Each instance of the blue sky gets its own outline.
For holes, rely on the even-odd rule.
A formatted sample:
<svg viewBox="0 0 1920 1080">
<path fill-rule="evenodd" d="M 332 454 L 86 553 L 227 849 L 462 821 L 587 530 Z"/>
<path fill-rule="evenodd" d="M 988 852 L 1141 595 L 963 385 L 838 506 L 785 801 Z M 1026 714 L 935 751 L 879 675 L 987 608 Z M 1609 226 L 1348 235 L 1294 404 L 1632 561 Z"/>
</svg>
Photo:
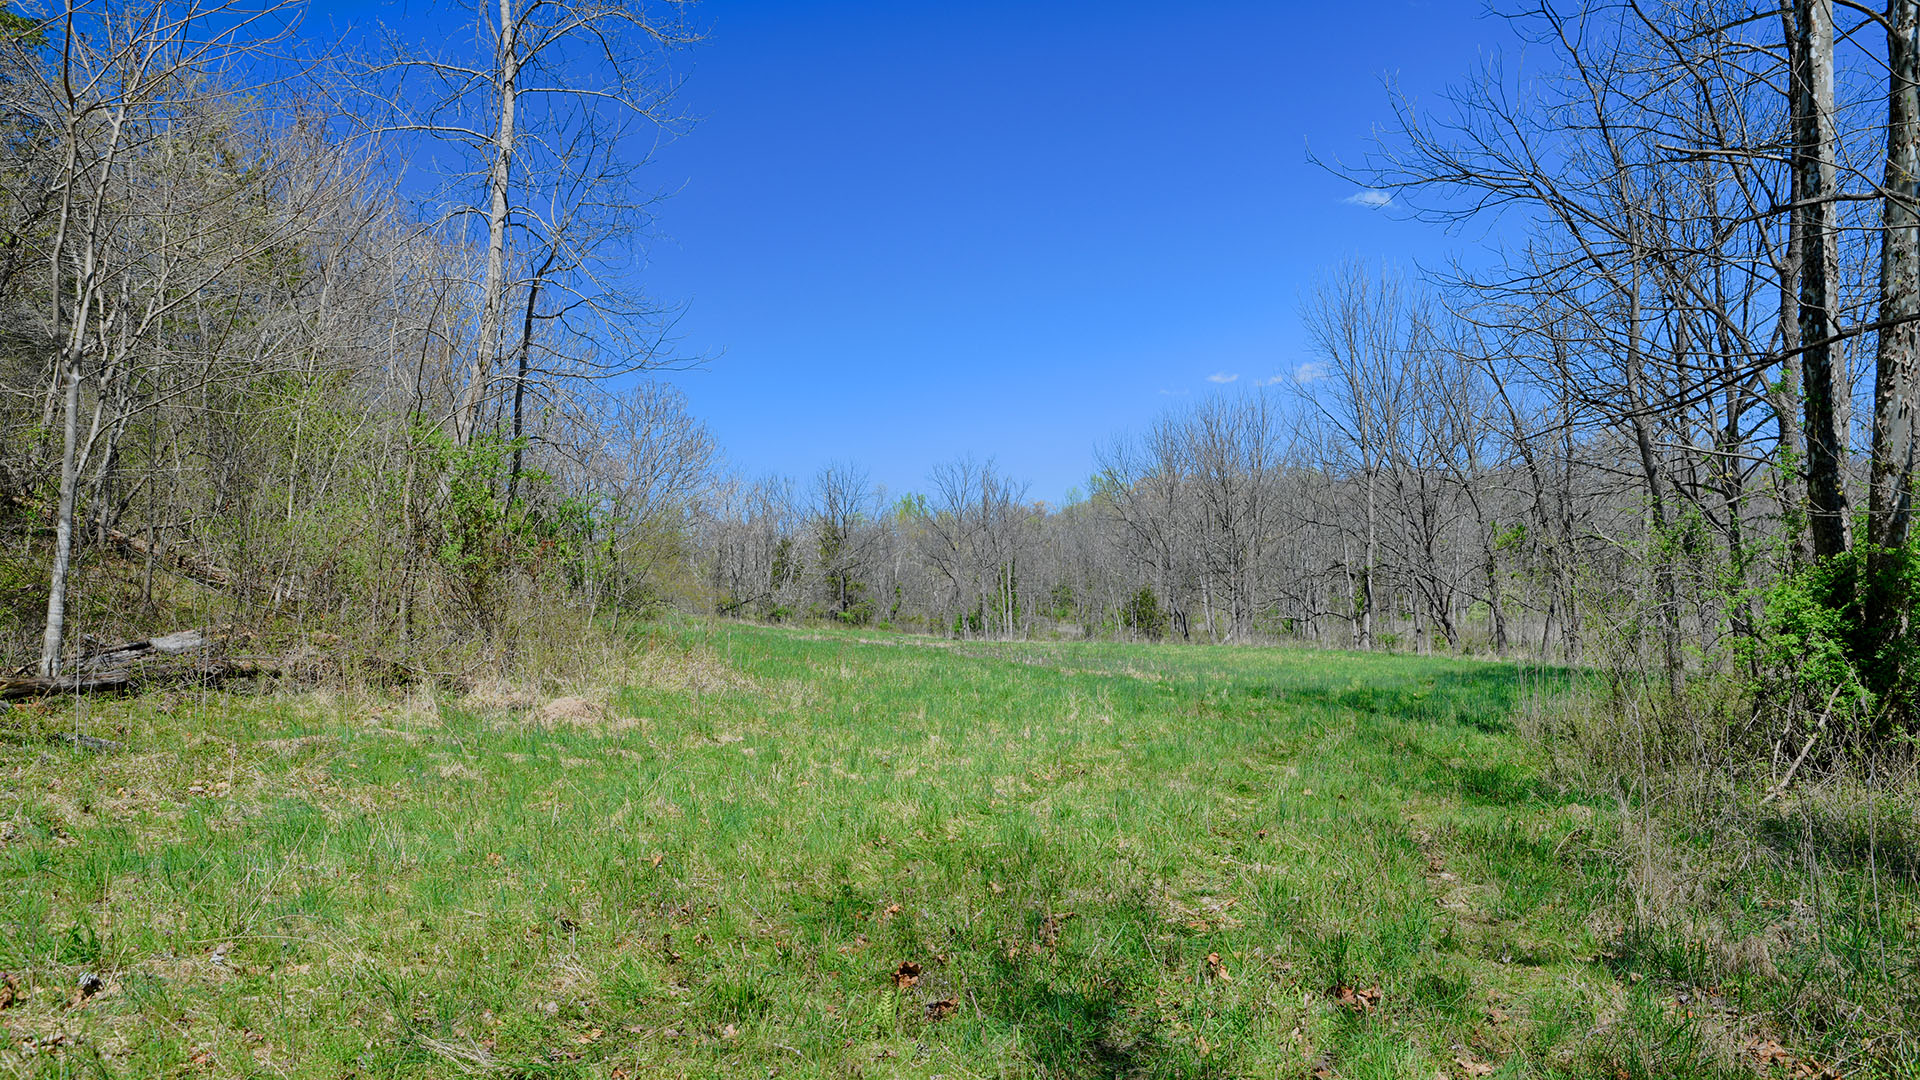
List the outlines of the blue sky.
<svg viewBox="0 0 1920 1080">
<path fill-rule="evenodd" d="M 696 12 L 709 37 L 691 56 L 680 105 L 698 122 L 655 156 L 651 187 L 675 192 L 660 207 L 641 282 L 656 300 L 685 305 L 676 347 L 708 363 L 672 376 L 742 471 L 809 477 L 826 461 L 856 461 L 895 494 L 923 487 L 931 465 L 964 453 L 995 458 L 1037 498 L 1058 501 L 1091 472 L 1094 447 L 1193 394 L 1239 391 L 1308 360 L 1298 318 L 1299 299 L 1318 274 L 1345 258 L 1433 261 L 1463 246 L 1458 237 L 1349 201 L 1357 189 L 1309 163 L 1307 154 L 1356 159 L 1387 114 L 1386 76 L 1423 100 L 1463 77 L 1487 51 L 1512 48 L 1508 29 L 1476 0 L 1339 4 L 1202 0 L 1184 4 L 1039 0 L 956 3 L 907 0 L 706 0 Z M 421 0 L 336 8 L 403 19 Z"/>
<path fill-rule="evenodd" d="M 1487 50 L 1509 48 L 1507 27 L 1473 2 L 1346 4 L 1243 2 L 967 3 L 711 0 L 700 13 L 711 34 L 695 56 L 681 104 L 700 121 L 656 157 L 655 180 L 678 192 L 662 206 L 644 282 L 654 297 L 685 303 L 679 349 L 712 357 L 703 370 L 673 376 L 742 470 L 808 477 L 826 460 L 857 461 L 895 493 L 922 487 L 930 465 L 963 453 L 994 457 L 1038 498 L 1056 501 L 1089 473 L 1095 445 L 1147 422 L 1174 399 L 1220 389 L 1208 376 L 1237 375 L 1232 392 L 1305 361 L 1298 302 L 1317 274 L 1344 258 L 1434 260 L 1464 243 L 1430 227 L 1346 201 L 1356 189 L 1309 163 L 1306 152 L 1355 158 L 1387 115 L 1386 75 L 1423 99 L 1464 76 Z"/>
</svg>

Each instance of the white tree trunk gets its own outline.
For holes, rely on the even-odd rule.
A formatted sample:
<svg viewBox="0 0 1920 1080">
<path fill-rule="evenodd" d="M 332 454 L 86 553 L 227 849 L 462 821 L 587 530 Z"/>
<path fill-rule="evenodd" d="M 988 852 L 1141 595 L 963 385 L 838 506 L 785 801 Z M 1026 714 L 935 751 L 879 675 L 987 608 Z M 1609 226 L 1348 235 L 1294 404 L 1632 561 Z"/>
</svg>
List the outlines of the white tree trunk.
<svg viewBox="0 0 1920 1080">
<path fill-rule="evenodd" d="M 505 308 L 505 251 L 510 212 L 511 169 L 517 125 L 516 111 L 520 61 L 516 18 L 511 0 L 499 0 L 500 34 L 496 73 L 499 97 L 494 153 L 489 173 L 488 245 L 482 295 L 482 310 L 473 363 L 456 418 L 456 436 L 462 444 L 470 443 L 478 433 L 480 418 L 496 363 Z"/>
<path fill-rule="evenodd" d="M 39 672 L 43 677 L 52 678 L 60 675 L 60 660 L 64 642 L 67 581 L 70 566 L 77 481 L 76 452 L 78 433 L 80 375 L 77 370 L 69 370 L 64 413 L 64 447 L 54 549 L 44 637 Z"/>
</svg>

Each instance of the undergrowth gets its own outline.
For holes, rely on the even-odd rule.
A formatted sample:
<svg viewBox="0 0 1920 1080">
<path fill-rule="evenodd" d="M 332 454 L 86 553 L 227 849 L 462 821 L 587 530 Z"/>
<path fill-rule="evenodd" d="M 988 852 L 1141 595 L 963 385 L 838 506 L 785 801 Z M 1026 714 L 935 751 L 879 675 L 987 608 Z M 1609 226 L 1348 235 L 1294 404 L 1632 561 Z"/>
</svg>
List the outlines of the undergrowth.
<svg viewBox="0 0 1920 1080">
<path fill-rule="evenodd" d="M 1541 695 L 1520 711 L 1522 730 L 1547 756 L 1546 775 L 1572 788 L 1613 794 L 1619 828 L 1608 844 L 1609 857 L 1621 870 L 1618 902 L 1626 921 L 1613 963 L 1703 988 L 1769 1023 L 1763 1055 L 1793 1047 L 1840 1075 L 1920 1076 L 1920 982 L 1920 784 L 1910 753 L 1866 753 L 1813 725 L 1801 699 L 1788 723 L 1781 700 L 1769 700 L 1750 682 L 1729 677 L 1699 679 L 1679 695 L 1618 673 L 1580 680 L 1572 691 Z M 1843 750 L 1810 755 L 1822 733 Z"/>
</svg>

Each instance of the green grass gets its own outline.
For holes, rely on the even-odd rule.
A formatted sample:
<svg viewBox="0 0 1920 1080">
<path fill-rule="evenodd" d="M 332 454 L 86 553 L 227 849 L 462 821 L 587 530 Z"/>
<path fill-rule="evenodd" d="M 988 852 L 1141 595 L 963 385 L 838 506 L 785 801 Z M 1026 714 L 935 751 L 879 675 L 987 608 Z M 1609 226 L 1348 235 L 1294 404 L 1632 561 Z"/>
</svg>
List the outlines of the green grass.
<svg viewBox="0 0 1920 1080">
<path fill-rule="evenodd" d="M 950 1077 L 1548 1077 L 1709 1075 L 1738 1056 L 1740 1032 L 1687 1017 L 1672 975 L 1623 961 L 1610 806 L 1555 789 L 1508 721 L 1523 687 L 1513 667 L 1467 661 L 1254 649 L 1082 644 L 961 645 L 870 635 L 690 623 L 647 631 L 645 676 L 612 695 L 604 717 L 564 723 L 444 701 L 360 702 L 214 695 L 69 705 L 15 720 L 0 753 L 0 961 L 22 996 L 1 1012 L 0 1072 L 53 1076 Z M 88 753 L 43 738 L 70 729 L 126 741 L 122 752 Z M 79 1002 L 74 989 L 87 970 L 106 978 L 106 991 Z"/>
</svg>

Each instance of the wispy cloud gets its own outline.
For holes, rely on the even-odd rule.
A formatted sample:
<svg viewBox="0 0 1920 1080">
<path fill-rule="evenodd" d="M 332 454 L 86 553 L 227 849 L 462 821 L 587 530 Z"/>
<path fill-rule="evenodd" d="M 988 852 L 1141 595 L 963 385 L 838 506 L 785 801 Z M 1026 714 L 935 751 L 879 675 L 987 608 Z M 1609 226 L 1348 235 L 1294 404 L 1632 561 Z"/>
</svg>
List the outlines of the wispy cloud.
<svg viewBox="0 0 1920 1080">
<path fill-rule="evenodd" d="M 1234 382 L 1240 377 L 1238 373 L 1217 372 L 1206 377 L 1208 381 L 1217 384 L 1228 384 Z"/>
<path fill-rule="evenodd" d="M 1293 374 L 1294 379 L 1301 384 L 1311 383 L 1325 377 L 1330 373 L 1326 365 L 1316 362 L 1305 362 L 1296 367 Z"/>
<path fill-rule="evenodd" d="M 1361 206 L 1371 209 L 1378 209 L 1389 205 L 1392 201 L 1392 194 L 1387 191 L 1376 189 L 1362 189 L 1350 195 L 1343 200 L 1346 204 Z"/>
<path fill-rule="evenodd" d="M 1252 385 L 1259 387 L 1268 387 L 1278 385 L 1285 381 L 1285 376 L 1276 374 L 1266 378 L 1253 380 Z"/>
<path fill-rule="evenodd" d="M 1183 389 L 1170 389 L 1162 388 L 1157 392 L 1162 396 L 1174 397 L 1187 395 L 1190 391 Z"/>
</svg>

